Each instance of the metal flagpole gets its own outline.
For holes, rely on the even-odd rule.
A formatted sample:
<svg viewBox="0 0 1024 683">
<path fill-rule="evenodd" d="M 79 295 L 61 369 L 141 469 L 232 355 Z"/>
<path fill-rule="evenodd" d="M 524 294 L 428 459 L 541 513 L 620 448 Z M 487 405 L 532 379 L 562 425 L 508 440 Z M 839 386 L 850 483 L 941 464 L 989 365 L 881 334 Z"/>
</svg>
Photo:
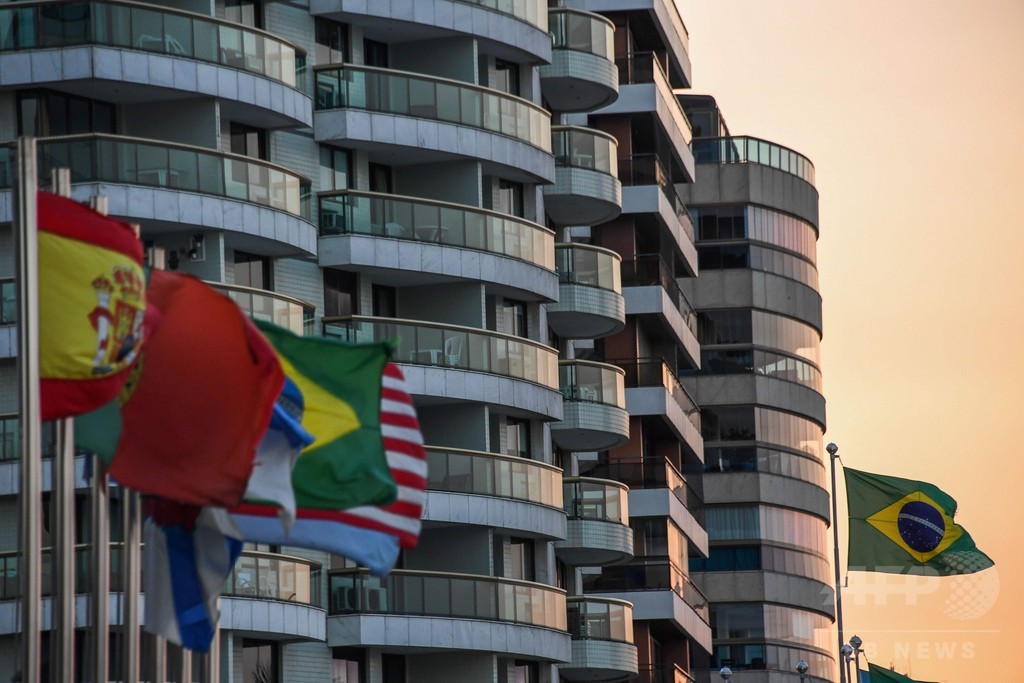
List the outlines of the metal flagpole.
<svg viewBox="0 0 1024 683">
<path fill-rule="evenodd" d="M 219 666 L 220 652 L 220 632 L 218 626 L 215 630 L 208 653 L 204 656 L 205 672 L 205 683 L 220 683 L 220 670 Z"/>
<path fill-rule="evenodd" d="M 184 647 L 180 647 L 180 654 L 181 683 L 193 683 L 192 666 L 192 651 Z"/>
<path fill-rule="evenodd" d="M 91 513 L 90 519 L 92 550 L 90 561 L 90 622 L 92 654 L 91 661 L 92 672 L 91 679 L 94 683 L 108 682 L 109 630 L 109 526 L 107 477 L 98 454 L 92 456 Z M 107 197 L 98 196 L 90 199 L 90 206 L 100 213 L 107 214 Z"/>
<path fill-rule="evenodd" d="M 122 582 L 122 683 L 139 683 L 139 654 L 140 554 L 141 533 L 140 520 L 140 495 L 136 492 L 121 486 L 123 527 L 123 540 L 121 564 Z"/>
<path fill-rule="evenodd" d="M 154 651 L 154 674 L 153 681 L 156 683 L 161 683 L 167 680 L 167 641 L 162 637 L 151 633 Z"/>
<path fill-rule="evenodd" d="M 56 449 L 53 470 L 52 498 L 55 512 L 54 536 L 52 545 L 55 586 L 53 592 L 52 608 L 54 632 L 53 654 L 54 670 L 62 680 L 74 681 L 75 577 L 75 497 L 74 426 L 72 418 L 55 421 L 55 443 Z M 70 197 L 71 189 L 70 169 L 53 169 L 51 183 L 53 193 L 65 197 Z"/>
<path fill-rule="evenodd" d="M 40 674 L 41 576 L 41 444 L 38 333 L 38 270 L 36 142 L 34 138 L 20 137 L 17 143 L 17 177 L 15 197 L 17 278 L 18 356 L 20 427 L 20 542 L 22 552 L 19 570 L 21 593 L 21 682 L 38 683 Z"/>
<path fill-rule="evenodd" d="M 831 458 L 831 469 L 832 525 L 834 540 L 835 601 L 836 611 L 836 621 L 838 629 L 838 639 L 840 651 L 845 642 L 844 638 L 842 608 L 841 577 L 837 506 L 836 493 L 837 489 L 836 482 L 836 461 L 838 457 L 838 446 L 834 443 L 830 443 L 825 447 Z M 840 683 L 847 683 L 847 675 L 844 667 L 840 664 Z"/>
</svg>

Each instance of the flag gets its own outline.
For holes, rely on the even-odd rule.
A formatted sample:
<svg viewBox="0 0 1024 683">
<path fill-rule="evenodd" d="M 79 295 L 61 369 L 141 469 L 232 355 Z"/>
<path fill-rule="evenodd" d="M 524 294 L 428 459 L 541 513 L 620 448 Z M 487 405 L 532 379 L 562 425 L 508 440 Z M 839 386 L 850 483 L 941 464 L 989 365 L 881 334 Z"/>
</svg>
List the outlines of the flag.
<svg viewBox="0 0 1024 683">
<path fill-rule="evenodd" d="M 953 520 L 957 507 L 955 500 L 933 485 L 917 481 L 868 473 L 845 467 L 845 477 L 850 520 L 848 562 L 848 568 L 853 570 L 932 575 L 952 575 L 976 572 L 993 566 L 992 560 L 978 550 L 969 534 Z"/>
<path fill-rule="evenodd" d="M 314 437 L 302 428 L 303 398 L 294 382 L 287 379 L 274 407 L 270 424 L 257 449 L 253 470 L 243 497 L 247 501 L 275 503 L 278 507 L 278 514 L 285 530 L 290 529 L 295 520 L 296 508 L 294 490 L 290 481 L 295 462 L 302 449 L 313 442 Z"/>
<path fill-rule="evenodd" d="M 37 194 L 39 286 L 39 344 L 41 415 L 43 421 L 73 416 L 93 410 L 111 401 L 122 390 L 141 347 L 145 304 L 142 245 L 130 225 L 98 213 L 72 200 L 45 192 Z"/>
<path fill-rule="evenodd" d="M 310 548 L 343 555 L 369 568 L 375 575 L 382 576 L 394 567 L 400 547 L 415 548 L 420 534 L 422 509 L 424 503 L 427 471 L 422 437 L 411 398 L 405 388 L 404 379 L 397 365 L 389 362 L 384 370 L 381 409 L 382 430 L 389 468 L 398 485 L 398 499 L 386 507 L 363 506 L 343 511 L 299 509 L 296 521 L 289 534 L 284 532 L 274 516 L 273 508 L 246 504 L 231 511 L 231 518 L 245 541 Z"/>
<path fill-rule="evenodd" d="M 265 433 L 285 379 L 273 349 L 234 302 L 197 279 L 177 273 L 154 270 L 147 289 L 149 308 L 145 327 L 152 330 L 132 376 L 116 402 L 76 420 L 76 446 L 100 455 L 116 481 L 137 491 L 195 505 L 239 505 L 253 469 L 257 447 Z"/>
<path fill-rule="evenodd" d="M 866 680 L 870 683 L 925 683 L 897 673 L 896 672 L 873 664 L 869 664 L 868 678 Z M 862 675 L 866 672 L 861 672 Z"/>
<path fill-rule="evenodd" d="M 389 504 L 395 500 L 396 486 L 388 466 L 381 435 L 380 416 L 382 371 L 390 353 L 390 345 L 384 343 L 356 345 L 319 337 L 302 337 L 270 323 L 257 321 L 257 325 L 273 346 L 285 374 L 297 386 L 305 401 L 301 425 L 316 439 L 302 451 L 293 471 L 292 482 L 298 507 L 312 509 L 337 510 L 368 504 Z"/>
<path fill-rule="evenodd" d="M 145 629 L 183 647 L 202 652 L 208 651 L 216 631 L 219 615 L 217 601 L 242 549 L 242 542 L 225 534 L 216 517 L 201 508 L 162 499 L 149 499 L 146 504 L 151 515 L 145 522 L 145 545 L 143 549 L 143 589 L 145 597 Z"/>
</svg>

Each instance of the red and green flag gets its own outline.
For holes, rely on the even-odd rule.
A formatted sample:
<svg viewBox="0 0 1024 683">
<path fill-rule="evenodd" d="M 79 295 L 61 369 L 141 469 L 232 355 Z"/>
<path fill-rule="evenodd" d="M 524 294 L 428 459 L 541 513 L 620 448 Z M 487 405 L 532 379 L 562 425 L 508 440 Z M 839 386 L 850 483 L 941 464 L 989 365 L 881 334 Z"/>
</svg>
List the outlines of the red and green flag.
<svg viewBox="0 0 1024 683">
<path fill-rule="evenodd" d="M 76 420 L 76 446 L 99 454 L 118 483 L 142 492 L 194 505 L 234 506 L 241 502 L 251 474 L 257 447 L 266 432 L 274 406 L 284 383 L 284 374 L 273 349 L 254 324 L 234 302 L 197 279 L 182 274 L 154 270 L 148 285 L 147 341 L 131 378 L 115 402 Z"/>
<path fill-rule="evenodd" d="M 131 226 L 96 212 L 72 200 L 45 192 L 39 192 L 37 201 L 39 266 L 39 339 L 41 391 L 41 416 L 45 420 L 74 416 L 96 409 L 112 400 L 122 389 L 141 348 L 145 307 L 145 281 L 143 271 L 143 248 Z"/>
</svg>

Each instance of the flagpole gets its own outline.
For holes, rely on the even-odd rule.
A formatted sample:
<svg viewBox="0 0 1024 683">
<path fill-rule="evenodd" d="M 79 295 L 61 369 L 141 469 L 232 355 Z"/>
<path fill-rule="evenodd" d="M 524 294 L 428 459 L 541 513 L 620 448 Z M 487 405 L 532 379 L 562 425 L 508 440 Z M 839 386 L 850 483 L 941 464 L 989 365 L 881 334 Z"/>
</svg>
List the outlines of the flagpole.
<svg viewBox="0 0 1024 683">
<path fill-rule="evenodd" d="M 109 532 L 107 476 L 98 455 L 92 455 L 91 510 L 90 524 L 91 528 L 92 554 L 90 560 L 91 589 L 90 596 L 90 621 L 92 653 L 91 661 L 92 671 L 91 680 L 95 682 L 108 682 L 109 630 Z M 97 196 L 90 199 L 90 207 L 102 214 L 107 214 L 107 197 Z"/>
<path fill-rule="evenodd" d="M 75 479 L 74 424 L 72 418 L 55 421 L 55 451 L 54 455 L 52 497 L 55 508 L 54 538 L 52 545 L 55 585 L 53 590 L 52 609 L 54 636 L 54 669 L 63 680 L 74 680 L 75 572 Z M 54 194 L 70 198 L 71 190 L 70 168 L 52 169 L 51 187 Z"/>
<path fill-rule="evenodd" d="M 180 649 L 181 683 L 193 683 L 192 668 L 192 651 L 183 646 Z"/>
<path fill-rule="evenodd" d="M 139 683 L 139 612 L 140 576 L 139 572 L 141 535 L 140 518 L 140 497 L 138 493 L 121 486 L 123 543 L 121 562 L 122 584 L 122 683 Z"/>
<path fill-rule="evenodd" d="M 22 554 L 19 570 L 21 593 L 21 682 L 38 683 L 40 674 L 41 581 L 41 442 L 38 341 L 38 269 L 36 140 L 30 137 L 20 137 L 17 142 L 17 179 L 15 193 L 17 281 L 18 353 L 20 429 L 20 543 Z"/>
<path fill-rule="evenodd" d="M 838 637 L 840 652 L 845 641 L 844 637 L 842 607 L 841 576 L 838 523 L 838 511 L 836 494 L 837 490 L 836 463 L 839 448 L 836 444 L 831 442 L 825 447 L 831 458 L 831 486 L 832 508 L 832 525 L 834 541 L 835 600 L 836 612 L 836 621 L 838 629 Z M 844 667 L 840 663 L 840 683 L 847 683 L 847 676 Z"/>
</svg>

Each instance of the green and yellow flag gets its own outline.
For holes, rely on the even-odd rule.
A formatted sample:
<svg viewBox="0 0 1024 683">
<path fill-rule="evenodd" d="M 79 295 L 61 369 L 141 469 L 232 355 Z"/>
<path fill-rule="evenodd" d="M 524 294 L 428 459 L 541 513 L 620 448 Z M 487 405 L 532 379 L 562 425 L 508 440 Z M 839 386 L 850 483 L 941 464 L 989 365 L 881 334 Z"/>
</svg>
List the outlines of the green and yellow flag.
<svg viewBox="0 0 1024 683">
<path fill-rule="evenodd" d="M 927 483 L 844 468 L 850 520 L 848 562 L 849 570 L 928 575 L 956 575 L 976 572 L 993 566 L 994 562 L 978 549 L 968 533 L 953 520 L 957 507 L 956 501 L 938 488 Z"/>
<path fill-rule="evenodd" d="M 275 349 L 284 372 L 299 388 L 306 402 L 301 426 L 316 439 L 300 453 L 293 472 L 292 480 L 298 508 L 338 510 L 364 505 L 388 505 L 396 500 L 397 488 L 386 459 L 381 431 L 381 391 L 383 371 L 392 349 L 386 343 L 353 345 L 321 337 L 301 337 L 270 323 L 257 321 L 257 325 Z"/>
</svg>

